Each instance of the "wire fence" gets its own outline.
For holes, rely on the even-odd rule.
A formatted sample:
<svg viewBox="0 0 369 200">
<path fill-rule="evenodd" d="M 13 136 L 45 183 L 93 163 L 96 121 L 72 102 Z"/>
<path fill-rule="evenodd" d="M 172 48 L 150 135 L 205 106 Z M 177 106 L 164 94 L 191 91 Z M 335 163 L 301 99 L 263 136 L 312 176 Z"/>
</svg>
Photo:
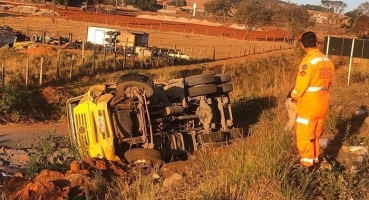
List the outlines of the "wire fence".
<svg viewBox="0 0 369 200">
<path fill-rule="evenodd" d="M 1 86 L 3 89 L 9 86 L 15 85 L 14 80 L 17 80 L 18 87 L 26 89 L 32 88 L 48 84 L 62 85 L 71 81 L 78 80 L 84 76 L 93 76 L 98 74 L 102 75 L 111 72 L 116 72 L 122 70 L 130 70 L 160 68 L 160 67 L 197 64 L 220 60 L 245 57 L 252 55 L 282 50 L 291 48 L 290 46 L 282 43 L 273 45 L 265 46 L 255 43 L 255 44 L 242 47 L 222 46 L 216 46 L 201 48 L 176 46 L 172 49 L 164 49 L 140 48 L 127 50 L 123 48 L 118 51 L 112 51 L 105 48 L 101 49 L 94 48 L 93 50 L 77 49 L 60 49 L 52 55 L 39 54 L 33 55 L 33 49 L 27 49 L 28 53 L 22 53 L 16 52 L 16 59 L 9 57 L 1 62 L 2 71 L 1 72 Z M 48 44 L 47 46 L 41 46 L 39 47 L 50 48 Z"/>
</svg>

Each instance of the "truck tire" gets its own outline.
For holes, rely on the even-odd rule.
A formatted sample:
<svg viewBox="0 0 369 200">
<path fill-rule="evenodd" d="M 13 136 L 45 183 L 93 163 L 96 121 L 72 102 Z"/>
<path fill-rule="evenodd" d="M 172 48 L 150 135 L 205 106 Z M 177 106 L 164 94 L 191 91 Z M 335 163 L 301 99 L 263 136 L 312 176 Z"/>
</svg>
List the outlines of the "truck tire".
<svg viewBox="0 0 369 200">
<path fill-rule="evenodd" d="M 231 75 L 229 74 L 216 74 L 215 77 L 215 82 L 216 84 L 220 84 L 227 83 L 231 81 Z"/>
<path fill-rule="evenodd" d="M 160 165 L 162 161 L 160 152 L 154 149 L 142 148 L 134 148 L 136 149 L 131 149 L 125 152 L 124 155 L 124 156 L 128 163 L 132 164 L 136 164 L 138 165 L 142 164 L 147 165 Z"/>
<path fill-rule="evenodd" d="M 154 93 L 154 83 L 152 79 L 144 75 L 140 74 L 125 74 L 120 77 L 117 83 L 117 90 L 126 86 L 136 86 L 140 87 L 144 89 L 147 97 L 151 97 Z M 117 91 L 118 93 L 120 92 L 118 91 Z"/>
<path fill-rule="evenodd" d="M 233 91 L 233 85 L 231 83 L 227 83 L 225 84 L 217 85 L 217 93 L 220 94 L 228 93 Z"/>
<path fill-rule="evenodd" d="M 192 87 L 188 88 L 188 95 L 191 97 L 199 96 L 203 95 L 212 94 L 217 92 L 217 88 L 215 84 L 208 84 L 204 85 L 199 85 Z"/>
<path fill-rule="evenodd" d="M 213 83 L 215 82 L 215 78 L 214 74 L 202 74 L 200 75 L 190 76 L 185 78 L 185 85 L 189 87 L 195 86 L 198 85 Z"/>
</svg>

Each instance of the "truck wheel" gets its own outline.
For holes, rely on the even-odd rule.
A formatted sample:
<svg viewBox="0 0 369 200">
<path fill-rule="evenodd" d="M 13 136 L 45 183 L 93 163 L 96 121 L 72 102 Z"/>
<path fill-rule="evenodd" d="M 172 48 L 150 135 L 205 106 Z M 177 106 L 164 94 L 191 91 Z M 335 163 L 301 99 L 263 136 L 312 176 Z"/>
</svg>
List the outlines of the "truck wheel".
<svg viewBox="0 0 369 200">
<path fill-rule="evenodd" d="M 188 88 L 188 95 L 191 97 L 204 95 L 216 93 L 217 92 L 217 88 L 215 84 L 209 84 L 205 85 L 200 85 Z"/>
<path fill-rule="evenodd" d="M 215 77 L 215 82 L 216 84 L 220 84 L 227 83 L 231 81 L 231 75 L 229 74 L 216 74 Z"/>
<path fill-rule="evenodd" d="M 233 91 L 233 85 L 231 83 L 227 83 L 225 84 L 217 85 L 217 93 L 220 94 L 228 93 Z"/>
<path fill-rule="evenodd" d="M 162 161 L 160 152 L 154 149 L 142 148 L 134 148 L 136 149 L 131 149 L 125 152 L 124 155 L 125 159 L 131 164 L 148 166 L 153 165 L 160 165 Z"/>
<path fill-rule="evenodd" d="M 151 97 L 154 93 L 154 83 L 152 79 L 144 75 L 140 74 L 127 74 L 123 75 L 119 78 L 117 86 L 117 90 L 126 86 L 136 86 L 140 87 L 144 89 L 147 97 Z"/>
<path fill-rule="evenodd" d="M 204 84 L 213 83 L 215 82 L 215 78 L 214 74 L 203 74 L 199 75 L 191 76 L 185 78 L 185 85 L 191 87 L 191 86 L 200 85 Z"/>
</svg>

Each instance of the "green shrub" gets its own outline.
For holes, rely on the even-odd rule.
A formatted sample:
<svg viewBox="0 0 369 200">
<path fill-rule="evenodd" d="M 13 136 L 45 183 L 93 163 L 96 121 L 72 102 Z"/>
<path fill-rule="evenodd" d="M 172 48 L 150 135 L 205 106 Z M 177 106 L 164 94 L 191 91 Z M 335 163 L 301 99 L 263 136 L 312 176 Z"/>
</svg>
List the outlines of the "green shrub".
<svg viewBox="0 0 369 200">
<path fill-rule="evenodd" d="M 13 112 L 17 112 L 22 113 L 24 109 L 27 105 L 27 103 L 28 102 L 24 101 L 25 97 L 25 95 L 20 92 L 20 91 L 8 88 L 6 88 L 3 93 L 2 96 L 2 98 L 0 104 L 0 108 L 2 112 L 6 112 L 11 110 Z"/>
<path fill-rule="evenodd" d="M 62 147 L 61 144 L 63 143 L 62 140 L 67 141 L 69 140 L 69 138 L 65 138 L 58 136 L 54 133 L 46 132 L 44 138 L 40 141 L 38 147 L 37 145 L 35 149 L 35 153 L 30 156 L 29 166 L 27 170 L 27 177 L 31 178 L 38 174 L 41 171 L 45 169 L 53 170 L 57 171 L 64 172 L 69 169 L 70 163 L 75 160 L 78 154 L 74 153 L 77 152 L 72 148 L 68 148 L 68 152 L 61 151 Z"/>
</svg>

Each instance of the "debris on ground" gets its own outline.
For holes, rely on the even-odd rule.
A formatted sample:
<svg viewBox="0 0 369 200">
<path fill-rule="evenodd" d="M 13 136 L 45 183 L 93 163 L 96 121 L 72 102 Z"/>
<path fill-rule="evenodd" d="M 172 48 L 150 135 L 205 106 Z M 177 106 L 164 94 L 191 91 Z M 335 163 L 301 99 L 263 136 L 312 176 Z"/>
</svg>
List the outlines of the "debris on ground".
<svg viewBox="0 0 369 200">
<path fill-rule="evenodd" d="M 354 153 L 359 155 L 363 154 L 367 154 L 368 152 L 368 146 L 344 146 L 343 145 L 342 150 L 347 153 L 348 152 Z"/>
<path fill-rule="evenodd" d="M 165 179 L 163 183 L 163 187 L 170 187 L 176 182 L 182 179 L 183 177 L 183 176 L 177 173 L 174 173 L 173 175 Z"/>
<path fill-rule="evenodd" d="M 355 111 L 356 116 L 357 115 L 361 115 L 367 113 L 367 110 L 365 106 L 363 105 L 361 105 L 358 110 Z"/>
<path fill-rule="evenodd" d="M 73 161 L 70 166 L 70 169 L 64 173 L 56 171 L 46 170 L 41 171 L 37 176 L 30 180 L 25 178 L 19 173 L 15 174 L 11 177 L 7 175 L 3 176 L 0 175 L 0 181 L 5 180 L 3 186 L 0 186 L 0 190 L 6 195 L 7 199 L 70 199 L 83 197 L 86 189 L 93 190 L 92 186 L 94 177 L 96 173 L 101 175 L 108 179 L 113 176 L 117 176 L 122 178 L 127 176 L 126 175 L 127 166 L 121 162 L 112 162 L 94 159 L 87 159 L 80 161 Z"/>
<path fill-rule="evenodd" d="M 49 86 L 48 86 L 44 88 L 40 92 L 42 96 L 48 104 L 54 104 L 56 103 L 65 104 L 67 99 L 68 99 L 72 97 L 72 95 L 66 92 L 55 87 Z"/>
</svg>

